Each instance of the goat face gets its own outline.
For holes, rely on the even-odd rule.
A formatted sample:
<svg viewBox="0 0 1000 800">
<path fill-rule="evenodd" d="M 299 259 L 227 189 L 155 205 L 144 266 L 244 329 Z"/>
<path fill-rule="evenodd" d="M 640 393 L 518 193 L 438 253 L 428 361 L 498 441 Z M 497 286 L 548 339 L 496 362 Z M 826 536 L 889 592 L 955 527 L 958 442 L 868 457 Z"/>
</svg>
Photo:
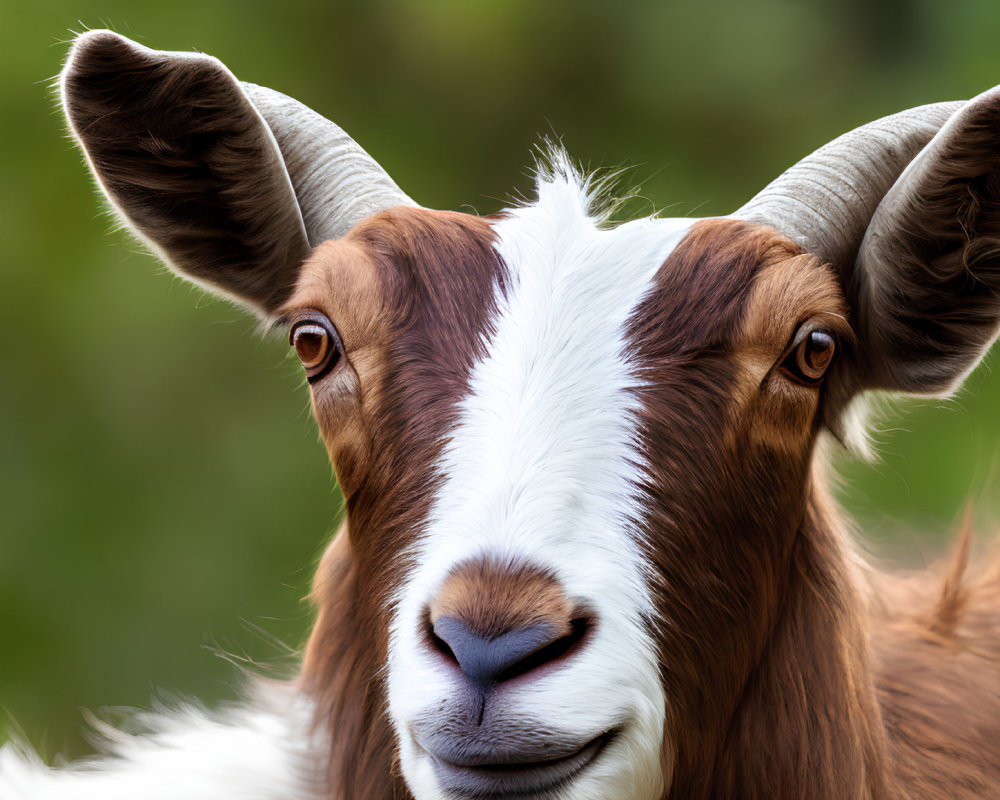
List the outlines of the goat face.
<svg viewBox="0 0 1000 800">
<path fill-rule="evenodd" d="M 388 657 L 387 694 L 404 773 L 415 796 L 526 794 L 565 785 L 564 797 L 660 797 L 669 778 L 674 726 L 698 723 L 687 704 L 718 706 L 715 687 L 745 675 L 773 623 L 778 591 L 769 577 L 779 571 L 804 511 L 805 481 L 822 374 L 801 372 L 830 354 L 810 343 L 809 332 L 846 340 L 845 307 L 833 272 L 774 233 L 734 221 L 645 220 L 602 230 L 587 213 L 587 198 L 571 173 L 542 180 L 539 200 L 493 223 L 425 210 L 394 209 L 364 221 L 340 241 L 324 244 L 307 260 L 294 296 L 280 311 L 296 340 L 335 327 L 342 350 L 331 369 L 312 380 L 314 408 L 346 496 L 351 559 L 360 578 L 353 594 L 364 599 L 366 638 L 384 643 Z M 331 345 L 300 347 L 308 367 Z M 330 658 L 318 644 L 309 661 Z"/>
<path fill-rule="evenodd" d="M 996 221 L 971 208 L 960 216 L 946 210 L 995 187 L 977 180 L 979 164 L 1000 147 L 980 134 L 976 150 L 953 145 L 1000 113 L 996 94 L 901 116 L 881 151 L 879 128 L 859 136 L 880 168 L 853 180 L 854 203 L 816 189 L 819 175 L 865 173 L 844 142 L 803 162 L 731 218 L 698 221 L 647 219 L 612 227 L 592 212 L 587 182 L 560 163 L 539 178 L 538 201 L 489 220 L 418 208 L 344 132 L 286 96 L 236 81 L 214 58 L 149 51 L 106 31 L 80 38 L 63 73 L 63 104 L 103 188 L 128 223 L 181 273 L 237 299 L 285 327 L 309 377 L 315 413 L 347 503 L 347 526 L 323 559 L 316 581 L 317 621 L 301 678 L 331 736 L 330 779 L 341 796 L 401 796 L 388 764 L 398 757 L 408 791 L 418 798 L 657 798 L 725 739 L 749 676 L 790 607 L 789 563 L 802 557 L 802 531 L 819 502 L 811 484 L 811 454 L 822 425 L 843 436 L 844 405 L 864 388 L 938 392 L 960 379 L 996 335 L 998 304 L 993 250 L 978 243 Z"/>
</svg>

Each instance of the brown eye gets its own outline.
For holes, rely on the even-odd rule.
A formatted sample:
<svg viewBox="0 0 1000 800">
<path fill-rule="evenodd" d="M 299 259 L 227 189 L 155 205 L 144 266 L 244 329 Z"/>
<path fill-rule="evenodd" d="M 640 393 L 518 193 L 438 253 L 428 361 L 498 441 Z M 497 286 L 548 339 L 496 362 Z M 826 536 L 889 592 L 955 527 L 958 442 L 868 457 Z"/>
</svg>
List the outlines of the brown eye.
<svg viewBox="0 0 1000 800">
<path fill-rule="evenodd" d="M 828 330 L 816 328 L 801 332 L 796 336 L 796 340 L 782 365 L 786 373 L 799 382 L 808 385 L 815 385 L 820 382 L 832 361 L 836 348 L 835 336 Z"/>
<path fill-rule="evenodd" d="M 335 329 L 328 319 L 319 312 L 310 310 L 301 313 L 293 319 L 289 333 L 289 344 L 295 348 L 296 353 L 304 368 L 309 382 L 313 382 L 329 372 L 339 361 L 342 354 L 342 347 Z"/>
<path fill-rule="evenodd" d="M 813 380 L 822 378 L 833 357 L 835 349 L 835 342 L 833 337 L 829 332 L 822 330 L 812 330 L 796 349 L 796 358 L 797 364 L 802 374 Z"/>
</svg>

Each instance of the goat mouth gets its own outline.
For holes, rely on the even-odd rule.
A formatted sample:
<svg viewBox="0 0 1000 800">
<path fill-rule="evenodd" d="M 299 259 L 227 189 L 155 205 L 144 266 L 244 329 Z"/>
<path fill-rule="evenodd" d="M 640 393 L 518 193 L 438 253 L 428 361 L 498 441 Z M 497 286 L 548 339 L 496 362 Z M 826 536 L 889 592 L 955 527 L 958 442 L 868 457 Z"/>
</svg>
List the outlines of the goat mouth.
<svg viewBox="0 0 1000 800">
<path fill-rule="evenodd" d="M 618 731 L 613 730 L 601 734 L 573 751 L 550 754 L 540 760 L 517 760 L 507 757 L 496 763 L 490 763 L 484 758 L 461 758 L 451 760 L 439 754 L 425 750 L 432 760 L 434 771 L 447 797 L 457 800 L 529 800 L 552 797 L 550 793 L 569 782 L 598 757 Z"/>
</svg>

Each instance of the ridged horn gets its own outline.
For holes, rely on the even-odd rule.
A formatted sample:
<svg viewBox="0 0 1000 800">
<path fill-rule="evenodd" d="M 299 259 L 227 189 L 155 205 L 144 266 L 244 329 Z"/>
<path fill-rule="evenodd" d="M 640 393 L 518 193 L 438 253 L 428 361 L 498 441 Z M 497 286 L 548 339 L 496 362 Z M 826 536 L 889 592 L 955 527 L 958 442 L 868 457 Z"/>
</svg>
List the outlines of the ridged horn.
<svg viewBox="0 0 1000 800">
<path fill-rule="evenodd" d="M 952 115 L 962 107 L 963 102 L 945 102 L 921 106 L 882 118 L 845 133 L 798 162 L 773 181 L 731 216 L 748 222 L 771 225 L 791 238 L 806 250 L 832 263 L 843 273 L 850 274 L 860 245 L 878 205 L 912 160 Z"/>
<path fill-rule="evenodd" d="M 371 215 L 395 206 L 416 206 L 374 159 L 337 125 L 298 101 L 272 89 L 242 82 L 243 90 L 269 127 L 279 147 L 298 200 L 310 245 L 315 246 L 324 241 L 342 237 L 358 222 Z"/>
</svg>

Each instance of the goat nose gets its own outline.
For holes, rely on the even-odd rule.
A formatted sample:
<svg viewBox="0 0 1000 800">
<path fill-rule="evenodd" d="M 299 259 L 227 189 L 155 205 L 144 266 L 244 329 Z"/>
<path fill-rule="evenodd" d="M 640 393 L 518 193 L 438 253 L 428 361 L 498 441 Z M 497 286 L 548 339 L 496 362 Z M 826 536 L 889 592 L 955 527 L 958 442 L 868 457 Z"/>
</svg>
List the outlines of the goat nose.
<svg viewBox="0 0 1000 800">
<path fill-rule="evenodd" d="M 472 630 L 460 619 L 449 616 L 439 618 L 433 625 L 433 634 L 450 652 L 464 674 L 477 683 L 486 685 L 498 683 L 526 672 L 551 660 L 560 653 L 548 653 L 550 647 L 569 637 L 563 635 L 550 624 L 539 624 L 506 632 L 494 638 L 479 635 Z"/>
<path fill-rule="evenodd" d="M 591 625 L 590 617 L 572 604 L 551 572 L 517 561 L 484 556 L 458 564 L 449 574 L 437 596 L 427 609 L 425 620 L 427 638 L 430 644 L 460 669 L 469 681 L 487 688 L 554 662 L 570 653 L 584 640 Z"/>
</svg>

